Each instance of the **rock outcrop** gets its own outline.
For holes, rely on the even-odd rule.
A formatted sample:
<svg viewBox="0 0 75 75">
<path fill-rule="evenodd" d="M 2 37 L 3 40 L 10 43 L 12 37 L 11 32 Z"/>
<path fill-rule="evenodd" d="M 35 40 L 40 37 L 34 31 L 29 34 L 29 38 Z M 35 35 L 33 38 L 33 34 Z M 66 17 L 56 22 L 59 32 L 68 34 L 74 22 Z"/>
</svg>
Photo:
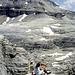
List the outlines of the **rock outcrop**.
<svg viewBox="0 0 75 75">
<path fill-rule="evenodd" d="M 33 64 L 33 62 L 31 61 L 34 61 L 30 59 L 33 59 L 30 57 L 33 57 L 29 54 L 31 53 L 29 53 L 23 48 L 17 47 L 17 45 L 15 44 L 10 43 L 9 41 L 2 36 L 0 34 L 0 74 L 3 75 L 24 75 L 30 72 L 30 62 L 32 66 Z"/>
</svg>

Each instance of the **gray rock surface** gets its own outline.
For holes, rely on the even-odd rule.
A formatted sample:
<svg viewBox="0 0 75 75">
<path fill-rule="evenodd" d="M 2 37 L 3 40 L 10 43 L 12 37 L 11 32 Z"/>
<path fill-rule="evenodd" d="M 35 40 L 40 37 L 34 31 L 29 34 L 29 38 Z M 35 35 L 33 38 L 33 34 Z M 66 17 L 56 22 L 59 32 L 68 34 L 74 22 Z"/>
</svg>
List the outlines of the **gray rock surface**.
<svg viewBox="0 0 75 75">
<path fill-rule="evenodd" d="M 5 65 L 7 63 L 4 62 L 4 58 L 2 50 L 2 44 L 1 43 L 4 38 L 1 34 L 0 37 L 0 75 L 7 75 L 7 69 Z"/>
<path fill-rule="evenodd" d="M 24 75 L 28 73 L 29 73 L 30 69 L 30 66 L 29 66 L 31 62 L 31 58 L 30 53 L 29 53 L 23 48 L 17 47 L 17 45 L 15 44 L 10 43 L 10 42 L 1 35 L 0 36 L 0 75 Z"/>
<path fill-rule="evenodd" d="M 3 15 L 0 16 L 0 62 L 0 75 L 31 75 L 31 73 L 36 63 L 39 62 L 46 64 L 47 64 L 47 67 L 42 67 L 47 69 L 47 71 L 51 71 L 51 74 L 49 75 L 75 75 L 75 34 L 75 12 L 63 9 L 60 8 L 60 6 L 55 4 L 54 2 L 47 0 L 26 0 L 26 5 L 23 6 L 18 9 L 14 8 L 14 6 L 13 4 L 10 8 L 8 7 L 6 8 L 10 10 L 8 10 L 6 12 L 5 5 L 3 5 L 1 12 L 4 12 Z M 11 10 L 12 6 L 14 9 L 15 10 Z M 18 4 L 15 3 L 17 7 Z M 6 13 L 9 12 L 9 14 Z M 13 17 L 8 17 L 11 16 Z M 9 4 L 10 2 L 7 4 Z M 11 3 L 12 5 L 12 2 Z M 15 16 L 17 17 L 14 17 Z"/>
</svg>

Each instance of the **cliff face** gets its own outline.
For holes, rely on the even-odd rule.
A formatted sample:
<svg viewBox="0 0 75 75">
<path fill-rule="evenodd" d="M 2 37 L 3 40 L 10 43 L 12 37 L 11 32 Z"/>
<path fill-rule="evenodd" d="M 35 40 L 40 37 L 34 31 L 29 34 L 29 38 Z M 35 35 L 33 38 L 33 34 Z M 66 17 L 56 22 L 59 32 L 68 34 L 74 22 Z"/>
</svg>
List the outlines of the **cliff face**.
<svg viewBox="0 0 75 75">
<path fill-rule="evenodd" d="M 28 52 L 23 48 L 17 47 L 17 45 L 15 44 L 10 43 L 7 39 L 4 38 L 4 36 L 0 35 L 0 67 L 1 65 L 0 70 L 0 75 L 18 75 L 16 74 L 20 75 L 24 75 L 30 72 L 30 68 L 31 66 L 32 65 L 33 67 L 33 62 L 32 63 L 31 65 L 30 65 L 30 62 L 34 60 L 31 60 L 32 59 L 29 52 Z"/>
<path fill-rule="evenodd" d="M 63 8 L 62 8 L 58 5 L 51 1 L 47 0 L 10 0 L 12 1 L 6 0 L 8 1 L 4 1 L 2 4 L 2 6 L 0 6 L 0 14 L 3 15 L 1 14 L 6 15 L 12 17 L 16 17 L 17 16 L 25 13 L 28 14 L 36 13 L 36 14 L 40 13 L 44 13 L 48 15 L 56 17 L 60 17 L 60 18 L 66 15 L 71 19 L 75 19 L 75 12 L 67 10 Z"/>
<path fill-rule="evenodd" d="M 58 4 L 57 6 L 54 2 L 47 0 L 26 0 L 24 5 L 22 6 L 18 6 L 18 4 L 14 3 L 15 4 L 8 2 L 10 3 L 3 4 L 0 8 L 0 46 L 0 62 L 1 60 L 0 67 L 0 75 L 22 75 L 31 74 L 33 68 L 37 62 L 41 62 L 48 65 L 49 66 L 45 68 L 49 71 L 51 71 L 51 74 L 58 75 L 74 75 L 75 73 L 75 34 L 75 12 L 63 9 L 62 10 Z"/>
</svg>

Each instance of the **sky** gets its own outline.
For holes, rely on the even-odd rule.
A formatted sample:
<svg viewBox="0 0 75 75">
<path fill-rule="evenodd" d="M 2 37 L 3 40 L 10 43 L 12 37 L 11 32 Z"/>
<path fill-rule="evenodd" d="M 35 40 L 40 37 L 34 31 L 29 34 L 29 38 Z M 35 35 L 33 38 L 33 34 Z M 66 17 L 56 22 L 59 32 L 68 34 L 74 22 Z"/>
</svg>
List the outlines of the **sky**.
<svg viewBox="0 0 75 75">
<path fill-rule="evenodd" d="M 50 0 L 54 2 L 55 2 L 61 6 L 66 9 L 68 9 L 72 11 L 75 11 L 75 0 Z"/>
</svg>

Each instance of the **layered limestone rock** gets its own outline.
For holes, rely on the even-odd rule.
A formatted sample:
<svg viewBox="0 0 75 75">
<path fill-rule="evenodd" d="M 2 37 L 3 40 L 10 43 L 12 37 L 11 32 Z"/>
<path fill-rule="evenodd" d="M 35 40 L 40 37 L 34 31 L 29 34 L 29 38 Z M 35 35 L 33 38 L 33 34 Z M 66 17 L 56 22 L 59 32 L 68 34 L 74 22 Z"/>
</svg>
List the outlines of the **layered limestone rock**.
<svg viewBox="0 0 75 75">
<path fill-rule="evenodd" d="M 49 75 L 61 75 L 59 74 L 64 75 L 74 75 L 75 73 L 75 52 L 73 51 L 69 51 L 71 52 L 67 51 L 65 52 L 60 49 L 61 50 L 57 49 L 59 50 L 54 49 L 56 50 L 50 50 L 44 51 L 41 49 L 37 50 L 32 52 L 31 54 L 24 49 L 25 48 L 17 47 L 17 45 L 15 44 L 10 43 L 7 39 L 4 38 L 4 36 L 0 35 L 0 62 L 1 60 L 0 65 L 0 74 L 3 75 L 30 75 L 35 65 L 35 63 L 40 62 L 45 64 L 49 67 L 42 67 L 47 69 L 47 71 L 51 71 L 51 74 Z"/>
<path fill-rule="evenodd" d="M 10 43 L 9 41 L 2 36 L 0 34 L 0 74 L 3 75 L 24 75 L 30 72 L 30 68 L 32 64 L 33 67 L 33 60 L 31 60 L 32 58 L 30 57 L 33 57 L 29 54 L 31 53 L 29 53 L 23 48 L 17 47 L 17 45 L 15 44 Z"/>
<path fill-rule="evenodd" d="M 7 75 L 22 75 L 31 74 L 32 71 L 35 64 L 33 66 L 33 63 L 41 62 L 48 65 L 48 67 L 43 67 L 45 68 L 50 71 L 51 71 L 52 74 L 57 75 L 74 75 L 75 73 L 75 63 L 74 59 L 75 55 L 74 56 L 75 50 L 74 52 L 75 46 L 74 48 L 75 44 L 74 38 L 75 30 L 75 25 L 73 20 L 71 20 L 65 16 L 64 18 L 63 16 L 61 20 L 58 19 L 58 18 L 46 15 L 47 14 L 40 14 L 34 15 L 36 14 L 27 15 L 26 17 L 22 17 L 26 14 L 22 15 L 21 15 L 15 18 L 10 18 L 10 21 L 8 17 L 7 20 L 4 24 L 0 26 L 0 34 L 4 35 L 8 40 L 4 39 L 1 42 L 1 47 L 2 45 L 1 51 L 3 54 L 1 53 L 2 57 L 3 56 L 4 62 L 6 66 L 4 66 L 5 70 L 4 70 L 5 72 L 4 73 L 7 73 Z M 3 73 L 3 69 L 1 72 L 2 73 Z M 10 42 L 8 41 L 9 39 L 10 41 Z M 12 44 L 13 42 L 15 44 Z M 16 43 L 17 45 L 17 46 L 15 45 Z M 10 43 L 11 41 L 12 43 Z"/>
<path fill-rule="evenodd" d="M 57 5 L 53 2 L 49 0 L 25 0 L 25 5 L 22 7 L 11 5 L 10 5 L 10 2 L 6 4 L 6 6 L 5 7 L 5 3 L 2 7 L 0 7 L 1 10 L 0 11 L 1 16 L 0 17 L 0 54 L 0 75 L 30 75 L 36 63 L 39 62 L 46 64 L 49 67 L 42 67 L 45 68 L 49 71 L 51 71 L 51 75 L 75 75 L 75 12 L 63 9 L 61 9 L 59 5 Z"/>
<path fill-rule="evenodd" d="M 0 35 L 0 75 L 7 75 L 7 69 L 5 65 L 6 65 L 3 54 L 2 47 L 2 41 L 4 38 L 4 36 Z"/>
</svg>

